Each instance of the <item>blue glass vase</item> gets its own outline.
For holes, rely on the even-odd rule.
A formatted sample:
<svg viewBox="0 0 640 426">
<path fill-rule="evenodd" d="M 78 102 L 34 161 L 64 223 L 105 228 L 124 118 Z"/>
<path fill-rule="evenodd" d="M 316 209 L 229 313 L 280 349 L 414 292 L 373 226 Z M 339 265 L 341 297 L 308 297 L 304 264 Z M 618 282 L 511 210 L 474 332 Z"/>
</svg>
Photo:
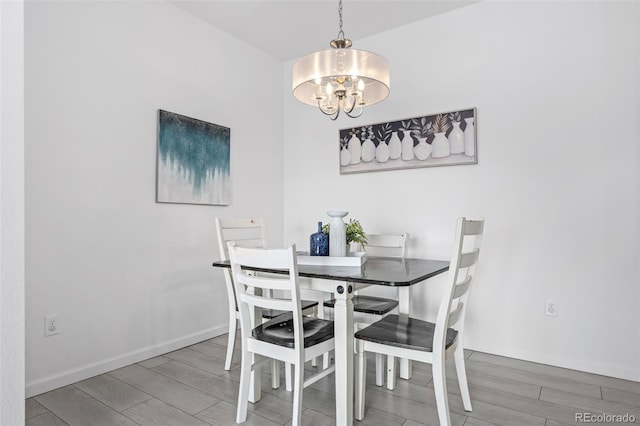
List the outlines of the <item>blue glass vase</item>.
<svg viewBox="0 0 640 426">
<path fill-rule="evenodd" d="M 329 235 L 322 233 L 322 222 L 318 222 L 318 229 L 317 233 L 311 234 L 310 239 L 310 256 L 329 256 Z"/>
</svg>

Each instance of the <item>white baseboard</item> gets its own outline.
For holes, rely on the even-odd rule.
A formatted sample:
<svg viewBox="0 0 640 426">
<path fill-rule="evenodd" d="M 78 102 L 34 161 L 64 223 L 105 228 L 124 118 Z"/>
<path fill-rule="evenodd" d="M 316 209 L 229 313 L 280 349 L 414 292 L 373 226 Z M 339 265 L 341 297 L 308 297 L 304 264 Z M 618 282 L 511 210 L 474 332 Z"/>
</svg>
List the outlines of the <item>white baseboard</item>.
<svg viewBox="0 0 640 426">
<path fill-rule="evenodd" d="M 228 325 L 222 325 L 158 344 L 144 348 L 118 356 L 92 363 L 70 370 L 65 371 L 26 383 L 26 396 L 27 398 L 92 377 L 138 362 L 200 342 L 223 334 L 228 332 Z"/>
<path fill-rule="evenodd" d="M 636 369 L 623 366 L 599 363 L 583 359 L 576 359 L 558 356 L 548 353 L 518 349 L 509 347 L 500 347 L 484 348 L 479 346 L 474 348 L 470 346 L 466 348 L 473 351 L 483 352 L 495 355 L 543 364 L 600 375 L 640 382 L 640 372 Z"/>
</svg>

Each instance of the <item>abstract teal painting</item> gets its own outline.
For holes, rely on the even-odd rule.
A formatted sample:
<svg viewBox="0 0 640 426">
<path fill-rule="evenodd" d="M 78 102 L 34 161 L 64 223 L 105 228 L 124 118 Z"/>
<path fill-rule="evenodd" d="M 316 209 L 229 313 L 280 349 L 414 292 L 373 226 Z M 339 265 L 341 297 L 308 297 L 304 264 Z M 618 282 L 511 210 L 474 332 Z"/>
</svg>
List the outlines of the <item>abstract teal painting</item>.
<svg viewBox="0 0 640 426">
<path fill-rule="evenodd" d="M 162 203 L 176 203 L 218 205 L 229 205 L 231 192 L 230 173 L 230 129 L 225 127 L 163 110 L 159 110 L 158 119 L 157 179 L 156 192 L 156 201 Z"/>
</svg>

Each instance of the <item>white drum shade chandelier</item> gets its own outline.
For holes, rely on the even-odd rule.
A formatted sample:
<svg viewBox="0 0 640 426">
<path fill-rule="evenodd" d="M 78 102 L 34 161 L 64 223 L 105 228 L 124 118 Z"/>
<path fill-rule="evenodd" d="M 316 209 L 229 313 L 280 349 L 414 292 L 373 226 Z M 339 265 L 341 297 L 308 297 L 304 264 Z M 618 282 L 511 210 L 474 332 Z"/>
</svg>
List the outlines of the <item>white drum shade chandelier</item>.
<svg viewBox="0 0 640 426">
<path fill-rule="evenodd" d="M 293 65 L 293 94 L 299 101 L 319 108 L 321 112 L 335 120 L 342 110 L 349 117 L 355 118 L 361 116 L 365 106 L 372 105 L 385 99 L 389 94 L 390 89 L 389 76 L 389 65 L 384 58 L 374 53 L 350 48 L 352 41 L 344 37 L 342 18 L 342 0 L 339 0 L 339 30 L 338 37 L 330 42 L 331 49 L 316 52 L 302 58 Z"/>
</svg>

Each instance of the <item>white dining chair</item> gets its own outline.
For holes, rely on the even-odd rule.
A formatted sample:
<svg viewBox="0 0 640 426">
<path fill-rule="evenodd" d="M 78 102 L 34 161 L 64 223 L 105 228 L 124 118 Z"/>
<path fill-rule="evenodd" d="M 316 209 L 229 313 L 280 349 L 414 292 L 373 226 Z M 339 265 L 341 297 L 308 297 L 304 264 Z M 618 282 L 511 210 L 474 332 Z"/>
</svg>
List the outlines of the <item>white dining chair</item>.
<svg viewBox="0 0 640 426">
<path fill-rule="evenodd" d="M 233 280 L 237 296 L 240 316 L 242 347 L 241 377 L 236 422 L 243 423 L 247 416 L 247 405 L 249 396 L 251 372 L 263 362 L 273 358 L 292 365 L 294 370 L 293 385 L 293 405 L 292 426 L 301 425 L 303 393 L 303 389 L 335 371 L 335 366 L 324 369 L 304 380 L 304 363 L 334 349 L 334 326 L 332 321 L 302 315 L 295 244 L 285 249 L 256 249 L 237 247 L 234 242 L 229 242 L 229 251 Z M 254 328 L 251 319 L 250 310 L 256 308 L 284 310 L 288 313 L 276 317 Z M 281 269 L 289 275 L 254 276 L 246 267 L 268 268 Z M 278 299 L 271 297 L 269 290 L 285 291 L 290 294 L 291 299 Z M 264 357 L 260 362 L 257 355 Z"/>
<path fill-rule="evenodd" d="M 354 310 L 354 323 L 357 330 L 380 319 L 393 312 L 397 312 L 398 302 L 398 291 L 393 299 L 380 297 L 370 294 L 376 289 L 364 289 L 364 295 L 362 290 L 357 290 L 354 294 L 353 300 Z M 408 232 L 399 235 L 387 234 L 367 234 L 367 243 L 365 249 L 368 256 L 373 256 L 405 258 L 407 253 Z M 376 353 L 376 386 L 383 386 L 385 374 L 385 356 Z M 395 374 L 395 364 L 387 360 L 387 381 L 391 390 L 394 386 Z M 324 302 L 324 307 L 332 309 L 335 304 L 335 298 Z M 327 365 L 326 359 L 323 365 Z"/>
<path fill-rule="evenodd" d="M 453 355 L 464 408 L 467 412 L 472 410 L 466 375 L 463 346 L 463 336 L 464 322 L 470 288 L 476 267 L 485 220 L 471 220 L 459 217 L 457 224 L 452 258 L 450 262 L 449 277 L 441 301 L 435 324 L 414 318 L 396 315 L 390 315 L 356 333 L 356 366 L 355 403 L 354 414 L 356 419 L 362 420 L 364 416 L 366 379 L 366 352 L 385 354 L 390 357 L 399 357 L 432 364 L 433 380 L 439 420 L 441 425 L 451 425 L 448 403 L 445 373 L 445 361 Z"/>
<path fill-rule="evenodd" d="M 253 248 L 265 248 L 266 235 L 264 218 L 214 218 L 221 261 L 229 261 L 228 248 L 228 242 L 235 241 L 238 246 Z M 228 371 L 231 367 L 239 318 L 239 313 L 230 269 L 224 269 L 224 275 L 228 298 L 229 318 L 227 349 L 224 368 Z M 319 303 L 316 301 L 302 300 L 302 309 L 304 314 L 316 316 Z M 265 321 L 272 319 L 285 312 L 278 310 L 262 310 L 262 316 Z M 272 370 L 272 388 L 279 388 L 279 367 L 274 363 Z M 287 367 L 287 389 L 290 390 L 289 369 Z"/>
</svg>

